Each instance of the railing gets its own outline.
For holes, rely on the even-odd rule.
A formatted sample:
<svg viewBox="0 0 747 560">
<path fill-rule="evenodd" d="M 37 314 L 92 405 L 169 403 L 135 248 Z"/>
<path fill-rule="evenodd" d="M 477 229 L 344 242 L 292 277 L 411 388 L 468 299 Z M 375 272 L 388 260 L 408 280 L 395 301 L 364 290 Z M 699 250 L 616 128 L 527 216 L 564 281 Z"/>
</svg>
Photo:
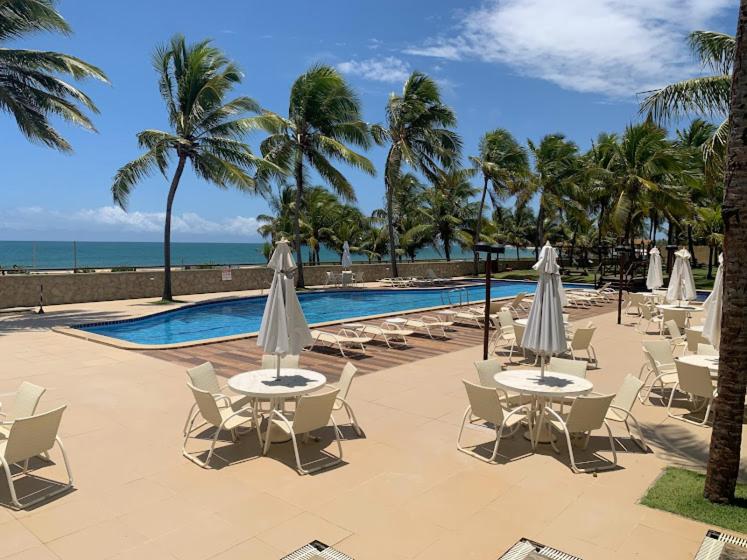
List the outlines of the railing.
<svg viewBox="0 0 747 560">
<path fill-rule="evenodd" d="M 470 304 L 470 300 L 469 291 L 465 288 L 456 288 L 448 290 L 442 290 L 440 294 L 442 304 L 452 306 L 457 305 L 456 301 L 458 298 L 458 305 L 461 306 Z M 453 295 L 454 301 L 451 300 Z"/>
</svg>

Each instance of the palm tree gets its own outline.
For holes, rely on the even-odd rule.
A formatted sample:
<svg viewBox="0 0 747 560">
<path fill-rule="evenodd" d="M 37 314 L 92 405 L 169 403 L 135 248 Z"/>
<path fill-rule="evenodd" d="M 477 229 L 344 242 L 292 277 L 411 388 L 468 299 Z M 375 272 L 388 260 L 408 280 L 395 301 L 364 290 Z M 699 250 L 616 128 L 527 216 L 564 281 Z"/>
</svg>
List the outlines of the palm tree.
<svg viewBox="0 0 747 560">
<path fill-rule="evenodd" d="M 290 237 L 293 226 L 293 217 L 295 202 L 295 189 L 286 183 L 281 182 L 278 186 L 278 190 L 277 194 L 265 193 L 265 199 L 268 203 L 271 213 L 258 215 L 256 219 L 261 224 L 258 228 L 258 233 L 263 237 L 270 240 L 271 247 L 280 239 Z"/>
<path fill-rule="evenodd" d="M 176 157 L 176 166 L 167 196 L 164 232 L 164 278 L 163 301 L 172 301 L 170 243 L 173 202 L 185 167 L 188 160 L 197 176 L 222 188 L 234 187 L 247 192 L 254 192 L 255 182 L 247 172 L 248 168 L 259 167 L 269 169 L 268 165 L 256 158 L 241 140 L 248 128 L 245 119 L 236 117 L 246 112 L 260 110 L 256 102 L 247 97 L 238 97 L 226 102 L 225 97 L 233 87 L 241 82 L 242 75 L 237 66 L 226 58 L 221 51 L 211 46 L 210 40 L 187 45 L 183 36 L 175 35 L 169 43 L 156 49 L 153 60 L 154 67 L 159 76 L 158 85 L 165 104 L 172 131 L 144 130 L 137 135 L 139 146 L 148 150 L 136 159 L 124 165 L 117 171 L 111 189 L 114 202 L 125 210 L 131 192 L 137 183 L 157 170 L 165 176 L 172 158 Z"/>
<path fill-rule="evenodd" d="M 724 249 L 725 253 L 721 344 L 716 402 L 704 495 L 712 502 L 723 503 L 733 500 L 739 471 L 747 378 L 744 374 L 744 365 L 747 360 L 747 306 L 744 295 L 747 291 L 747 276 L 743 270 L 747 257 L 747 162 L 747 106 L 743 103 L 747 95 L 747 1 L 742 0 L 740 4 L 736 40 L 733 81 L 731 89 L 728 148 L 725 194 L 722 213 L 725 225 Z"/>
<path fill-rule="evenodd" d="M 343 200 L 354 201 L 355 195 L 353 187 L 345 176 L 332 164 L 337 160 L 375 175 L 374 165 L 362 155 L 350 149 L 346 144 L 368 148 L 371 142 L 370 127 L 362 121 L 360 102 L 356 94 L 338 72 L 334 68 L 323 65 L 316 65 L 296 79 L 291 89 L 287 118 L 271 112 L 266 112 L 252 120 L 253 126 L 264 130 L 270 134 L 260 145 L 263 156 L 284 170 L 295 178 L 296 200 L 294 222 L 294 242 L 297 255 L 298 267 L 296 275 L 297 287 L 305 287 L 301 249 L 300 213 L 308 172 L 313 169 Z"/>
<path fill-rule="evenodd" d="M 91 99 L 85 93 L 57 76 L 65 75 L 77 80 L 91 77 L 108 83 L 106 76 L 100 69 L 78 58 L 58 52 L 11 48 L 0 48 L 0 110 L 10 113 L 15 119 L 20 130 L 28 139 L 62 151 L 71 152 L 71 146 L 55 129 L 49 121 L 51 115 L 90 130 L 96 130 L 83 109 L 99 112 Z M 2 0 L 0 4 L 0 43 L 21 38 L 40 31 L 48 31 L 70 34 L 73 30 L 55 9 L 56 0 Z"/>
<path fill-rule="evenodd" d="M 481 241 L 480 237 L 486 196 L 488 191 L 488 185 L 492 184 L 495 200 L 502 200 L 508 195 L 519 189 L 515 184 L 529 175 L 529 164 L 526 149 L 520 145 L 506 129 L 498 128 L 485 134 L 479 142 L 479 156 L 470 156 L 470 160 L 473 166 L 482 175 L 483 185 L 475 229 L 474 241 L 475 245 Z M 478 274 L 478 267 L 479 255 L 475 251 L 474 258 L 474 275 Z"/>
<path fill-rule="evenodd" d="M 461 141 L 458 135 L 450 129 L 456 125 L 456 118 L 454 112 L 442 102 L 440 91 L 434 80 L 419 72 L 413 72 L 405 83 L 401 95 L 391 94 L 386 105 L 386 127 L 376 127 L 373 131 L 378 142 L 390 144 L 385 163 L 385 181 L 389 237 L 389 247 L 392 277 L 398 276 L 393 200 L 395 187 L 398 183 L 403 163 L 415 170 L 423 173 L 428 180 L 433 181 L 437 179 L 439 166 L 449 167 L 458 159 L 461 149 Z"/>
<path fill-rule="evenodd" d="M 695 234 L 708 246 L 709 250 L 707 276 L 708 280 L 713 278 L 713 267 L 715 260 L 717 250 L 723 245 L 723 222 L 721 208 L 719 204 L 712 207 L 701 207 L 697 208 L 697 218 L 695 222 Z"/>
</svg>

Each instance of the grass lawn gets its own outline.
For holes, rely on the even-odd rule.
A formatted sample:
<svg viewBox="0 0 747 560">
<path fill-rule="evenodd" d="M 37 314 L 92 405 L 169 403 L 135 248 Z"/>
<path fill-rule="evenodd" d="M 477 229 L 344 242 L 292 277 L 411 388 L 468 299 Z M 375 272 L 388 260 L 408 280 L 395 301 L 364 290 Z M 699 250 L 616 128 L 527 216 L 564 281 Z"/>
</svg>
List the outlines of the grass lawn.
<svg viewBox="0 0 747 560">
<path fill-rule="evenodd" d="M 642 505 L 670 512 L 711 525 L 738 532 L 747 535 L 747 484 L 737 484 L 735 504 L 723 505 L 712 504 L 702 496 L 705 482 L 705 476 L 695 472 L 678 468 L 668 467 L 662 475 L 647 492 L 641 500 Z"/>
</svg>

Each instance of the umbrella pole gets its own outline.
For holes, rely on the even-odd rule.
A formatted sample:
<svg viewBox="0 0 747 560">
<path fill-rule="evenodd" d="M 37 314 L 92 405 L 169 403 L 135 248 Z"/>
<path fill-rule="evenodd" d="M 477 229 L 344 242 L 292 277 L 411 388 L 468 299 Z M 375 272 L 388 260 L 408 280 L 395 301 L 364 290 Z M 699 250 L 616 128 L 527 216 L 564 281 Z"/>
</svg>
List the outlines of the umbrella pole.
<svg viewBox="0 0 747 560">
<path fill-rule="evenodd" d="M 276 354 L 276 379 L 280 379 L 280 374 L 281 356 L 278 354 Z"/>
<path fill-rule="evenodd" d="M 545 356 L 543 353 L 540 357 L 541 361 L 540 363 L 541 365 L 541 378 L 544 378 L 545 366 Z"/>
</svg>

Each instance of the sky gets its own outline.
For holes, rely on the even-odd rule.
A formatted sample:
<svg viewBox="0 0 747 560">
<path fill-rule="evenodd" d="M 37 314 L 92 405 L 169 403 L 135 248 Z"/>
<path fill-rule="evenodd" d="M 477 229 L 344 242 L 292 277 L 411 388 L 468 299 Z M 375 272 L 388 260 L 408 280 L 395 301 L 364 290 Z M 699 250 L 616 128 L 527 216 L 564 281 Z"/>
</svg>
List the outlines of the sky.
<svg viewBox="0 0 747 560">
<path fill-rule="evenodd" d="M 136 186 L 126 213 L 112 204 L 110 185 L 117 168 L 139 155 L 135 134 L 142 129 L 168 127 L 150 58 L 154 49 L 179 31 L 191 42 L 209 38 L 240 66 L 246 76 L 234 94 L 250 96 L 268 109 L 287 115 L 289 89 L 294 80 L 314 63 L 327 63 L 341 71 L 360 95 L 365 121 L 382 123 L 388 94 L 400 91 L 409 72 L 418 69 L 437 79 L 445 101 L 456 111 L 465 156 L 475 154 L 481 134 L 497 127 L 508 128 L 521 143 L 560 131 L 586 150 L 601 131 L 622 131 L 626 125 L 639 120 L 637 94 L 702 72 L 686 47 L 686 33 L 699 28 L 735 33 L 737 0 L 519 0 L 465 1 L 429 0 L 342 0 L 273 2 L 249 0 L 130 0 L 126 2 L 59 0 L 58 9 L 75 30 L 72 36 L 39 34 L 1 46 L 55 50 L 75 55 L 104 69 L 112 84 L 82 83 L 101 111 L 93 118 L 97 134 L 60 123 L 59 129 L 72 144 L 75 152 L 67 155 L 26 141 L 9 115 L 0 111 L 0 138 L 4 139 L 0 161 L 0 240 L 160 241 L 168 181 L 158 174 Z M 258 241 L 256 216 L 268 210 L 263 199 L 234 191 L 223 191 L 186 171 L 176 196 L 173 229 L 174 241 Z M 355 188 L 359 206 L 367 213 L 383 205 L 383 166 L 387 149 L 378 147 L 366 153 L 380 172 L 374 178 L 344 167 Z M 258 133 L 248 139 L 256 153 L 262 136 Z"/>
</svg>

